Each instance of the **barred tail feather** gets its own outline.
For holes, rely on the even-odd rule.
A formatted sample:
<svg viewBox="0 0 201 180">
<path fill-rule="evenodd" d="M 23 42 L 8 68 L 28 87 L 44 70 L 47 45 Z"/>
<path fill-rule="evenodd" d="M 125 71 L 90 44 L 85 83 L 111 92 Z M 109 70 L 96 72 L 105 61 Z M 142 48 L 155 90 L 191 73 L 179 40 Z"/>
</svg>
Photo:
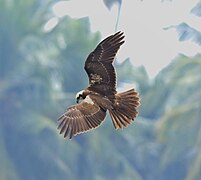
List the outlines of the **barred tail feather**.
<svg viewBox="0 0 201 180">
<path fill-rule="evenodd" d="M 116 99 L 112 109 L 109 110 L 110 115 L 115 129 L 127 127 L 134 119 L 138 114 L 137 108 L 140 104 L 140 99 L 138 93 L 133 89 L 132 89 L 125 92 L 119 93 L 116 95 Z"/>
</svg>

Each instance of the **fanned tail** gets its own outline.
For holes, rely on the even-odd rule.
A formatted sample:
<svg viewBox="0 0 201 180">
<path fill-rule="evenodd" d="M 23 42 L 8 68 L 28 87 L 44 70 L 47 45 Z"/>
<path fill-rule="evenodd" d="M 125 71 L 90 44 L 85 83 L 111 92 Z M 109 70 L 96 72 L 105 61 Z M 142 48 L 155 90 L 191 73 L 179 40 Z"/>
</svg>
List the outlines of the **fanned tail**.
<svg viewBox="0 0 201 180">
<path fill-rule="evenodd" d="M 139 95 L 134 89 L 132 89 L 125 92 L 120 93 L 116 94 L 116 100 L 114 104 L 112 109 L 109 110 L 110 115 L 115 129 L 127 127 L 134 119 L 138 114 L 137 108 L 140 104 L 140 100 Z"/>
</svg>

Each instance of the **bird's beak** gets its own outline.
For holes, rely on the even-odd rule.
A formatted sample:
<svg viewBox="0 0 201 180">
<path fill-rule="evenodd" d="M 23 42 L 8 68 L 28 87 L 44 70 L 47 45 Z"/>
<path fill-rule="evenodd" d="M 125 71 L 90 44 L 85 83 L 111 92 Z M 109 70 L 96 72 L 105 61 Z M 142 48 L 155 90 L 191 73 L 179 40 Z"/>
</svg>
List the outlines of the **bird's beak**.
<svg viewBox="0 0 201 180">
<path fill-rule="evenodd" d="M 79 102 L 79 98 L 76 99 L 77 105 Z"/>
</svg>

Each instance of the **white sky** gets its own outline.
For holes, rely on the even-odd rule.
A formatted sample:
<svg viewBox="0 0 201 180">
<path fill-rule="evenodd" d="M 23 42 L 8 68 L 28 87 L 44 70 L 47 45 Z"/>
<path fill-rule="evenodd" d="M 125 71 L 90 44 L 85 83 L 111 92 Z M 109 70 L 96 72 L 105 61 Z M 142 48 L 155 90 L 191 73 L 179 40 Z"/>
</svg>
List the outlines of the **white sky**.
<svg viewBox="0 0 201 180">
<path fill-rule="evenodd" d="M 119 63 L 129 57 L 135 66 L 144 65 L 150 77 L 153 77 L 175 57 L 180 53 L 182 53 L 188 56 L 192 56 L 201 51 L 201 47 L 190 41 L 178 42 L 178 35 L 174 29 L 164 30 L 163 28 L 185 22 L 199 31 L 201 31 L 201 19 L 190 13 L 191 9 L 195 6 L 198 0 L 174 0 L 161 2 L 161 0 L 122 0 L 122 6 L 118 28 L 120 30 L 125 32 L 126 41 L 118 53 L 117 58 Z M 92 32 L 100 31 L 103 39 L 114 32 L 117 14 L 117 6 L 114 6 L 111 11 L 107 9 L 102 0 L 74 0 L 70 1 L 62 1 L 53 6 L 53 11 L 56 17 L 52 19 L 46 24 L 45 29 L 47 30 L 57 24 L 58 18 L 64 15 L 68 15 L 74 18 L 80 18 L 88 16 L 90 20 L 91 28 Z"/>
</svg>

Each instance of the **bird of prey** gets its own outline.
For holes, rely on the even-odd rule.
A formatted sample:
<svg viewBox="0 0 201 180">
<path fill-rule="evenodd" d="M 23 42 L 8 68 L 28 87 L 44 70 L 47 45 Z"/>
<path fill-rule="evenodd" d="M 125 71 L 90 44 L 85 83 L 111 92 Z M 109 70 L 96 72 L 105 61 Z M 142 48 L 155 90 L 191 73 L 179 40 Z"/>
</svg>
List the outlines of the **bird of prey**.
<svg viewBox="0 0 201 180">
<path fill-rule="evenodd" d="M 84 68 L 87 73 L 89 80 L 89 86 L 85 89 L 77 93 L 76 98 L 78 104 L 72 106 L 68 108 L 64 114 L 58 119 L 59 123 L 58 128 L 60 130 L 60 134 L 64 133 L 64 137 L 68 136 L 71 140 L 71 138 L 76 135 L 90 130 L 96 128 L 101 125 L 101 124 L 105 118 L 107 110 L 108 110 L 112 120 L 115 129 L 127 127 L 134 119 L 138 113 L 137 108 L 140 104 L 140 100 L 138 92 L 134 89 L 131 89 L 125 92 L 117 93 L 116 88 L 116 75 L 115 70 L 113 64 L 116 54 L 120 47 L 124 42 L 124 36 L 123 32 L 118 32 L 112 35 L 111 35 L 100 42 L 93 52 L 90 53 L 86 60 Z M 80 104 L 78 100 L 82 100 Z"/>
</svg>

